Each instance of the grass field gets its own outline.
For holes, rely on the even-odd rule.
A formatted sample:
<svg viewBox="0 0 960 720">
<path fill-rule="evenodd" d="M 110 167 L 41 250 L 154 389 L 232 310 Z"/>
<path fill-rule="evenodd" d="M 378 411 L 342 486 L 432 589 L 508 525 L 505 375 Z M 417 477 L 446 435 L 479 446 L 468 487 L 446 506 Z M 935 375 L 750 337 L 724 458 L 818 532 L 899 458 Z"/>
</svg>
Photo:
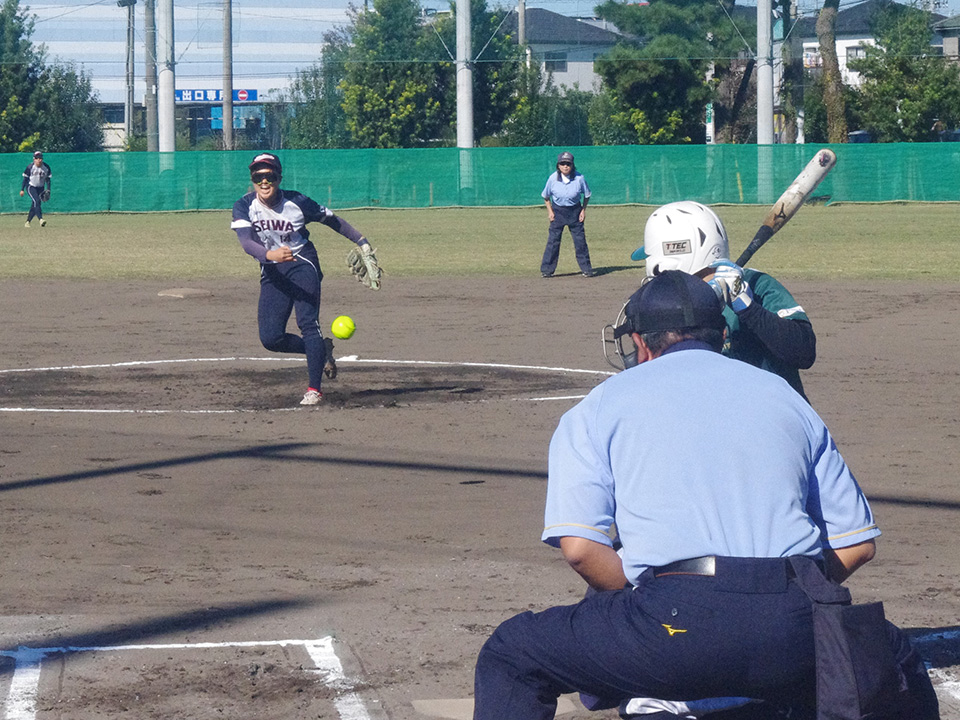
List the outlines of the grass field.
<svg viewBox="0 0 960 720">
<path fill-rule="evenodd" d="M 255 269 L 229 228 L 230 211 L 200 213 L 73 215 L 49 212 L 47 227 L 23 228 L 23 215 L 6 215 L 0 220 L 6 227 L 0 238 L 0 278 L 101 279 L 248 277 Z M 922 279 L 952 279 L 960 275 L 960 241 L 955 237 L 959 207 L 955 204 L 838 204 L 806 206 L 750 263 L 752 267 L 793 278 Z M 342 216 L 371 238 L 388 275 L 537 275 L 546 235 L 546 212 L 542 207 L 512 208 L 342 211 Z M 595 269 L 635 266 L 628 256 L 642 241 L 643 226 L 653 206 L 593 206 L 588 209 L 587 236 Z M 726 206 L 716 208 L 727 226 L 734 258 L 752 237 L 767 208 L 758 206 Z M 312 234 L 327 272 L 346 272 L 341 259 L 350 247 L 347 241 L 317 225 Z M 558 273 L 577 271 L 569 237 L 566 233 Z"/>
</svg>

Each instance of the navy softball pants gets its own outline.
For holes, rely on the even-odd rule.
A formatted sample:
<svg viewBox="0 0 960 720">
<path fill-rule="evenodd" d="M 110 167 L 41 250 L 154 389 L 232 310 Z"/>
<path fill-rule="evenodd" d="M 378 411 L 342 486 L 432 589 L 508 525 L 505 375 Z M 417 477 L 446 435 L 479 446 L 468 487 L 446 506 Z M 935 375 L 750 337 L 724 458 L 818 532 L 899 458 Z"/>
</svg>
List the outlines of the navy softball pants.
<svg viewBox="0 0 960 720">
<path fill-rule="evenodd" d="M 585 236 L 584 223 L 579 220 L 579 214 L 582 208 L 580 205 L 569 207 L 562 207 L 554 204 L 552 207 L 554 211 L 554 220 L 549 224 L 548 237 L 541 264 L 541 274 L 551 275 L 555 272 L 559 258 L 562 232 L 564 227 L 568 227 L 573 240 L 576 258 L 581 271 L 585 273 L 592 273 L 592 266 Z"/>
<path fill-rule="evenodd" d="M 717 558 L 725 561 L 715 577 L 667 576 L 656 578 L 645 572 L 638 587 L 595 594 L 574 605 L 518 615 L 500 625 L 479 653 L 475 678 L 475 720 L 547 720 L 554 717 L 558 695 L 578 691 L 616 702 L 633 696 L 685 700 L 733 695 L 767 700 L 776 706 L 812 707 L 815 660 L 811 601 L 799 586 L 789 579 L 786 560 Z"/>
<path fill-rule="evenodd" d="M 31 221 L 35 217 L 42 220 L 43 217 L 41 196 L 44 190 L 44 187 L 36 187 L 32 185 L 28 185 L 27 190 L 29 196 L 31 200 L 31 206 L 28 215 L 27 222 Z"/>
<path fill-rule="evenodd" d="M 310 387 L 320 390 L 326 356 L 326 350 L 319 323 L 322 274 L 315 249 L 311 243 L 303 247 L 294 262 L 261 265 L 261 283 L 258 310 L 259 339 L 266 349 L 274 352 L 302 354 L 306 356 Z M 301 334 L 297 335 L 285 330 L 292 311 L 296 316 L 296 322 Z"/>
</svg>

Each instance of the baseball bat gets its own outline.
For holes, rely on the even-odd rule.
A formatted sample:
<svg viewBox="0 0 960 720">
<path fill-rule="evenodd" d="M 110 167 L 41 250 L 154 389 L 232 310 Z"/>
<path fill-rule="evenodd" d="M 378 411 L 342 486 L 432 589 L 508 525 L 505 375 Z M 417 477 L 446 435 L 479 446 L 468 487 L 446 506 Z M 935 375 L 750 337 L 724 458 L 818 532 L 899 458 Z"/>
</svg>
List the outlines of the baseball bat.
<svg viewBox="0 0 960 720">
<path fill-rule="evenodd" d="M 774 204 L 764 218 L 760 227 L 755 235 L 735 263 L 741 267 L 776 233 L 793 217 L 819 184 L 836 164 L 836 155 L 832 150 L 822 149 L 810 160 L 806 166 Z"/>
</svg>

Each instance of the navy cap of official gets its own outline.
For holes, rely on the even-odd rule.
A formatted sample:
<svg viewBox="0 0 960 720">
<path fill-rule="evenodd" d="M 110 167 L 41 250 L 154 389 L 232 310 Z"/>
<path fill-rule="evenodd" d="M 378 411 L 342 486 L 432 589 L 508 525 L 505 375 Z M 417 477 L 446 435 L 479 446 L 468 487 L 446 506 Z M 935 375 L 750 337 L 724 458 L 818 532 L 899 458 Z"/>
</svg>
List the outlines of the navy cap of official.
<svg viewBox="0 0 960 720">
<path fill-rule="evenodd" d="M 258 168 L 270 168 L 275 170 L 278 174 L 282 175 L 282 169 L 280 160 L 276 155 L 269 153 L 259 153 L 248 166 L 251 173 Z"/>
<path fill-rule="evenodd" d="M 567 151 L 559 153 L 557 160 L 558 164 L 562 162 L 568 162 L 572 165 L 574 162 L 574 158 L 573 154 Z"/>
<path fill-rule="evenodd" d="M 625 308 L 626 321 L 618 330 L 621 335 L 634 332 L 641 334 L 650 332 L 704 328 L 724 329 L 725 323 L 722 312 L 723 306 L 713 289 L 702 279 L 681 271 L 672 270 L 663 272 L 646 283 L 631 297 Z"/>
</svg>

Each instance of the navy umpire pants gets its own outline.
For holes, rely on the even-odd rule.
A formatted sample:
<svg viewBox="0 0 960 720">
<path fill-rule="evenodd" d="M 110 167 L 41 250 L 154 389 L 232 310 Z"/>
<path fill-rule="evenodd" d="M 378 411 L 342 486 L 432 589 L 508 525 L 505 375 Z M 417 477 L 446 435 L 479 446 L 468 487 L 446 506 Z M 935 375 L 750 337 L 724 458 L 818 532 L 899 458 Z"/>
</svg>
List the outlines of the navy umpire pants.
<svg viewBox="0 0 960 720">
<path fill-rule="evenodd" d="M 260 340 L 264 347 L 272 352 L 306 354 L 310 387 L 320 390 L 326 356 L 326 350 L 319 323 L 319 316 L 322 274 L 315 247 L 308 242 L 300 251 L 295 261 L 261 265 L 261 284 L 258 308 L 258 320 Z M 286 328 L 291 312 L 295 312 L 300 336 L 287 332 Z"/>
<path fill-rule="evenodd" d="M 475 720 L 547 720 L 554 717 L 558 695 L 577 691 L 615 700 L 636 697 L 688 700 L 711 697 L 740 696 L 768 700 L 772 705 L 812 708 L 815 660 L 811 600 L 789 576 L 785 560 L 719 558 L 716 577 L 679 575 L 656 578 L 646 571 L 635 589 L 598 593 L 573 606 L 551 608 L 543 613 L 522 613 L 500 625 L 479 653 L 475 679 Z"/>
<path fill-rule="evenodd" d="M 579 214 L 582 208 L 579 204 L 572 207 L 562 207 L 552 203 L 554 214 L 554 220 L 549 224 L 548 238 L 541 264 L 541 273 L 545 275 L 551 275 L 555 272 L 559 258 L 562 232 L 564 227 L 569 227 L 574 245 L 576 258 L 581 271 L 585 273 L 592 273 L 592 266 L 585 236 L 584 223 L 579 220 Z"/>
</svg>

